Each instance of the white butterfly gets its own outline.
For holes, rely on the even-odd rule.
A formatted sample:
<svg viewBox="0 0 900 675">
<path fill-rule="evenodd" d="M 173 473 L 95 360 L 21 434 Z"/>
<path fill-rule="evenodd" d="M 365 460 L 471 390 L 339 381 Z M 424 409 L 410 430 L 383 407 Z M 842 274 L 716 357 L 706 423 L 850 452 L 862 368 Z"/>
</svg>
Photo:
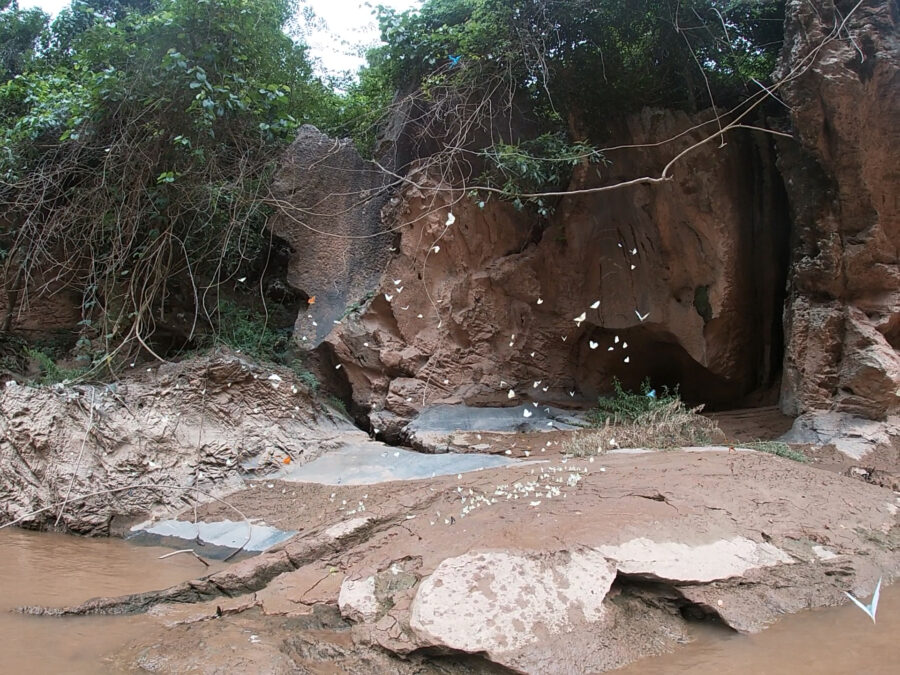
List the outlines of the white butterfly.
<svg viewBox="0 0 900 675">
<path fill-rule="evenodd" d="M 642 322 L 647 318 L 649 317 L 650 312 L 645 313 L 647 314 L 642 315 L 639 311 L 635 309 L 635 313 L 639 320 Z"/>
<path fill-rule="evenodd" d="M 619 241 L 618 246 L 619 248 L 623 248 L 623 244 L 620 242 Z"/>
<path fill-rule="evenodd" d="M 619 336 L 617 334 L 614 338 L 614 344 L 618 344 L 620 340 Z"/>
<path fill-rule="evenodd" d="M 512 389 L 510 389 L 508 393 L 508 399 L 512 399 L 515 398 L 516 394 L 514 390 Z"/>
<path fill-rule="evenodd" d="M 575 391 L 573 390 L 574 391 L 569 391 L 568 393 L 570 397 L 574 397 L 575 395 Z"/>
<path fill-rule="evenodd" d="M 386 293 L 385 292 L 384 297 L 387 302 L 391 302 L 394 296 Z"/>
<path fill-rule="evenodd" d="M 242 277 L 236 280 L 240 283 L 244 283 L 246 281 L 247 277 Z"/>
<path fill-rule="evenodd" d="M 632 264 L 631 263 L 630 268 L 631 270 L 635 270 L 636 269 L 636 265 Z"/>
<path fill-rule="evenodd" d="M 436 245 L 432 247 L 432 251 L 435 253 L 439 253 L 440 249 L 440 246 Z"/>
<path fill-rule="evenodd" d="M 338 364 L 335 366 L 335 370 L 337 370 L 341 369 L 342 365 L 340 364 Z"/>
<path fill-rule="evenodd" d="M 312 321 L 312 325 L 315 327 L 319 326 L 317 325 L 319 324 L 315 321 Z"/>
<path fill-rule="evenodd" d="M 590 307 L 592 309 L 598 309 L 600 305 L 600 300 L 596 300 Z"/>
<path fill-rule="evenodd" d="M 417 315 L 417 318 L 422 319 L 424 318 L 422 314 L 421 313 Z"/>
<path fill-rule="evenodd" d="M 627 342 L 623 342 L 622 347 L 623 349 L 627 349 L 628 345 L 628 343 Z"/>
<path fill-rule="evenodd" d="M 453 213 L 452 212 L 448 212 L 447 218 L 445 223 L 446 227 L 452 225 L 455 221 L 455 217 Z"/>
<path fill-rule="evenodd" d="M 636 247 L 632 249 L 631 252 L 632 255 L 636 255 L 637 253 L 637 249 Z"/>
<path fill-rule="evenodd" d="M 404 287 L 400 286 L 396 288 L 397 294 L 402 293 Z"/>
<path fill-rule="evenodd" d="M 543 393 L 544 392 L 547 392 L 549 388 L 549 386 L 546 386 L 542 388 Z"/>
<path fill-rule="evenodd" d="M 532 402 L 533 407 L 537 408 L 538 407 L 538 403 L 536 402 Z"/>
<path fill-rule="evenodd" d="M 536 302 L 537 305 L 540 305 L 544 302 L 542 298 L 538 298 Z"/>
<path fill-rule="evenodd" d="M 526 409 L 524 409 L 523 412 L 523 416 L 526 418 L 528 418 L 532 416 L 532 412 Z"/>
<path fill-rule="evenodd" d="M 449 383 L 449 379 L 444 379 L 443 382 L 444 385 L 448 385 Z"/>
<path fill-rule="evenodd" d="M 397 248 L 395 247 L 391 247 L 388 249 L 392 252 L 396 252 L 397 250 Z"/>
<path fill-rule="evenodd" d="M 610 346 L 609 348 L 608 346 L 608 350 L 609 352 L 614 351 L 614 347 Z"/>
<path fill-rule="evenodd" d="M 625 363 L 629 363 L 630 361 L 630 357 L 624 357 L 626 358 L 622 361 Z"/>
<path fill-rule="evenodd" d="M 539 388 L 537 387 L 541 384 L 541 380 L 537 381 L 536 380 L 533 384 L 533 388 Z"/>
<path fill-rule="evenodd" d="M 530 354 L 531 357 L 534 358 L 536 353 L 537 352 L 532 351 Z"/>
<path fill-rule="evenodd" d="M 507 385 L 507 383 L 505 381 L 501 380 L 500 381 L 499 386 L 502 387 L 508 386 Z"/>
<path fill-rule="evenodd" d="M 395 279 L 397 280 L 393 280 L 394 285 L 397 286 L 402 282 L 402 279 Z"/>
<path fill-rule="evenodd" d="M 567 340 L 567 336 L 562 336 L 562 338 L 561 338 L 563 342 L 566 342 Z"/>
<path fill-rule="evenodd" d="M 871 601 L 869 605 L 865 605 L 852 595 L 846 591 L 845 593 L 852 601 L 872 619 L 873 623 L 875 623 L 875 616 L 880 594 L 880 589 L 882 578 L 880 578 L 877 584 Z"/>
<path fill-rule="evenodd" d="M 586 312 L 581 313 L 579 316 L 574 318 L 574 321 L 576 324 L 579 328 L 581 323 L 586 320 Z"/>
<path fill-rule="evenodd" d="M 593 341 L 589 341 L 589 346 L 591 350 L 592 350 L 596 349 L 599 345 L 599 343 Z"/>
<path fill-rule="evenodd" d="M 410 305 L 408 305 L 406 306 L 400 308 L 405 311 L 409 309 Z"/>
</svg>

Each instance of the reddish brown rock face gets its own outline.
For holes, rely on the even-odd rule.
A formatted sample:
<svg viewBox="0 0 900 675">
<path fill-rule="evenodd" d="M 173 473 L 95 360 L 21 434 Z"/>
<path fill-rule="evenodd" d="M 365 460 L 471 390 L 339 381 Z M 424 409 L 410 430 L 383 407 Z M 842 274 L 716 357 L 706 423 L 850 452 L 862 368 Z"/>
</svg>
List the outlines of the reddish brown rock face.
<svg viewBox="0 0 900 675">
<path fill-rule="evenodd" d="M 789 297 L 785 307 L 786 353 L 781 407 L 790 414 L 829 407 L 869 417 L 882 417 L 900 409 L 900 196 L 900 160 L 900 53 L 898 49 L 898 3 L 866 0 L 849 15 L 849 4 L 840 16 L 817 4 L 795 1 L 788 3 L 785 45 L 780 72 L 785 75 L 825 40 L 812 66 L 782 88 L 800 144 L 779 143 L 779 162 L 793 209 L 794 231 Z M 834 26 L 841 23 L 847 17 L 843 36 L 853 35 L 853 41 L 827 39 Z"/>
<path fill-rule="evenodd" d="M 766 140 L 736 133 L 724 147 L 706 143 L 677 168 L 672 183 L 566 197 L 547 222 L 496 200 L 481 206 L 466 197 L 451 204 L 445 196 L 408 188 L 384 225 L 403 226 L 399 245 L 372 300 L 361 313 L 352 315 L 327 338 L 349 381 L 355 404 L 407 418 L 432 403 L 507 404 L 509 389 L 516 391 L 516 401 L 565 402 L 589 400 L 610 389 L 614 376 L 633 389 L 647 376 L 654 385 L 678 386 L 689 400 L 720 406 L 734 404 L 769 385 L 780 364 L 780 301 L 788 227 Z M 705 137 L 700 128 L 661 148 L 612 153 L 602 176 L 575 176 L 574 187 L 610 183 L 658 171 L 672 155 Z M 648 110 L 625 123 L 615 136 L 625 143 L 645 143 L 670 138 L 697 124 L 698 119 L 666 111 Z M 437 188 L 422 175 L 414 180 Z M 573 320 L 584 312 L 580 326 Z"/>
</svg>

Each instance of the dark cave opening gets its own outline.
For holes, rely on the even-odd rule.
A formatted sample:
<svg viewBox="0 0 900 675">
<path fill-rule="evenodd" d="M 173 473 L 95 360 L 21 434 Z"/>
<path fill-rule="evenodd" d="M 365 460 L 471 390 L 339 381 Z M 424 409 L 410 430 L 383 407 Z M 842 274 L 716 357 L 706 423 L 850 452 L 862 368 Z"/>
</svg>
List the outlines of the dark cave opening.
<svg viewBox="0 0 900 675">
<path fill-rule="evenodd" d="M 626 390 L 638 392 L 646 379 L 653 388 L 677 389 L 688 405 L 704 405 L 707 411 L 775 405 L 778 401 L 785 350 L 783 316 L 791 254 L 791 217 L 787 194 L 775 160 L 775 149 L 769 139 L 748 137 L 741 139 L 747 175 L 754 183 L 740 192 L 740 210 L 746 215 L 732 244 L 738 250 L 733 267 L 726 270 L 730 282 L 742 289 L 730 306 L 714 307 L 712 287 L 702 284 L 689 293 L 692 309 L 703 322 L 702 337 L 692 338 L 680 335 L 667 323 L 655 323 L 652 313 L 648 321 L 617 330 L 599 326 L 583 334 L 573 374 L 580 391 L 589 398 L 613 393 L 613 380 L 618 379 Z"/>
</svg>

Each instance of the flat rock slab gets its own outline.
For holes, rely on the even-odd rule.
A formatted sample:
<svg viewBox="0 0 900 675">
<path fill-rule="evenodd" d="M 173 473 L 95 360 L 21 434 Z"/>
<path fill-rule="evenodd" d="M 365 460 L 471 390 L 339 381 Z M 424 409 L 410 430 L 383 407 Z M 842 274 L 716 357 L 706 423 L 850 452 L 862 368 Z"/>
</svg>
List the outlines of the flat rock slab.
<svg viewBox="0 0 900 675">
<path fill-rule="evenodd" d="M 215 522 L 197 522 L 174 520 L 163 520 L 155 523 L 145 522 L 132 527 L 130 531 L 136 535 L 147 534 L 192 541 L 198 538 L 204 543 L 228 549 L 239 549 L 258 552 L 264 551 L 288 539 L 298 533 L 294 531 L 286 531 L 261 524 L 251 524 L 226 520 Z"/>
<path fill-rule="evenodd" d="M 692 545 L 676 542 L 658 542 L 645 538 L 637 538 L 616 546 L 601 546 L 598 551 L 614 562 L 619 572 L 673 582 L 690 583 L 705 583 L 740 576 L 752 569 L 795 562 L 788 554 L 769 543 L 753 541 L 739 536 L 698 545 Z"/>
<path fill-rule="evenodd" d="M 423 643 L 474 653 L 484 652 L 497 662 L 509 662 L 502 654 L 519 651 L 526 646 L 533 648 L 544 638 L 568 632 L 578 623 L 594 624 L 604 617 L 603 601 L 615 577 L 615 568 L 601 553 L 591 550 L 550 554 L 520 554 L 506 551 L 472 553 L 445 560 L 421 584 L 411 608 L 410 626 Z"/>
<path fill-rule="evenodd" d="M 292 466 L 284 470 L 277 478 L 287 481 L 315 483 L 327 485 L 368 485 L 401 480 L 415 480 L 469 472 L 489 468 L 496 468 L 518 463 L 516 460 L 490 455 L 446 453 L 437 455 L 413 452 L 374 442 L 344 446 L 304 465 Z"/>
</svg>

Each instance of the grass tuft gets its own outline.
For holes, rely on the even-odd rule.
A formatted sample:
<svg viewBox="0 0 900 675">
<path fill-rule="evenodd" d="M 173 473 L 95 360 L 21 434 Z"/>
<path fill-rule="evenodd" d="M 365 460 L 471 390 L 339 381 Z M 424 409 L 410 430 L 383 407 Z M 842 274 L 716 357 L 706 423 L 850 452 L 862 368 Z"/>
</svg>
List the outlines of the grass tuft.
<svg viewBox="0 0 900 675">
<path fill-rule="evenodd" d="M 751 449 L 779 456 L 799 462 L 804 463 L 809 461 L 808 457 L 801 452 L 792 449 L 787 443 L 776 441 L 755 440 L 750 442 L 743 442 L 736 444 L 740 447 Z"/>
</svg>

